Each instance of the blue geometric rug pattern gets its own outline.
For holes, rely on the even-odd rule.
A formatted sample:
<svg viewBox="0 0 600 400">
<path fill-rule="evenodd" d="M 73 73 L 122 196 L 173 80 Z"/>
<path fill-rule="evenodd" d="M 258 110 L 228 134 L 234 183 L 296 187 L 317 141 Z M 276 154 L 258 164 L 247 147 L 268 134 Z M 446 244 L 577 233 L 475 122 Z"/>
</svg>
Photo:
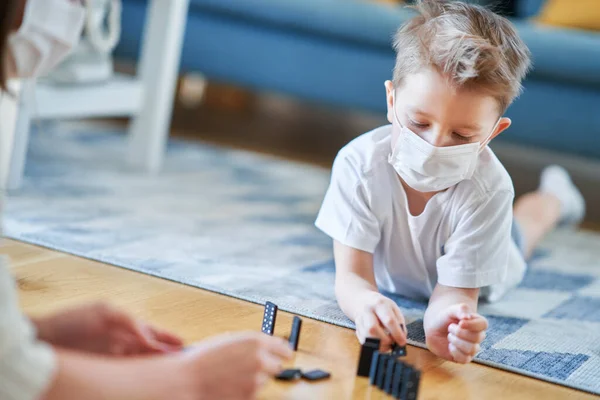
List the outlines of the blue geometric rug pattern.
<svg viewBox="0 0 600 400">
<path fill-rule="evenodd" d="M 9 237 L 258 303 L 273 301 L 284 310 L 346 327 L 354 327 L 337 306 L 334 295 L 334 269 L 330 240 L 314 228 L 313 223 L 329 181 L 328 170 L 249 153 L 171 140 L 163 171 L 159 175 L 149 176 L 131 170 L 127 164 L 127 140 L 119 131 L 52 124 L 32 135 L 23 189 L 9 197 L 5 218 L 5 234 Z M 548 238 L 539 257 L 534 260 L 522 285 L 500 302 L 482 306 L 481 310 L 490 320 L 490 329 L 477 362 L 594 393 L 600 395 L 600 234 L 559 230 Z M 424 335 L 421 321 L 426 304 L 391 295 L 402 308 L 409 322 L 409 337 L 412 344 L 423 346 Z"/>
</svg>

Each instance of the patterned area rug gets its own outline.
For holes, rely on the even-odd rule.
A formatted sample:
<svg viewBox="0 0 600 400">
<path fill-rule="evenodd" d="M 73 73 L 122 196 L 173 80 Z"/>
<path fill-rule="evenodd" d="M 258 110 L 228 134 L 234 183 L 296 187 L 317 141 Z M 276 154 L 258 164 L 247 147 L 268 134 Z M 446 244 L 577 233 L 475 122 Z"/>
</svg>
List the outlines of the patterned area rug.
<svg viewBox="0 0 600 400">
<path fill-rule="evenodd" d="M 90 132 L 90 128 L 69 128 L 63 125 L 32 135 L 24 188 L 10 197 L 5 220 L 6 236 L 258 303 L 273 301 L 285 310 L 345 327 L 353 327 L 336 305 L 333 288 L 334 272 L 330 240 L 312 226 L 328 182 L 328 171 L 313 167 L 241 152 L 175 141 L 171 142 L 164 170 L 159 176 L 148 176 L 132 172 L 126 165 L 126 138 L 118 132 Z M 592 233 L 562 231 L 554 234 L 545 242 L 544 251 L 532 264 L 523 284 L 502 301 L 481 309 L 490 319 L 489 335 L 476 361 L 600 395 L 600 236 Z M 409 321 L 410 342 L 423 347 L 424 337 L 421 320 L 426 304 L 396 297 Z"/>
</svg>

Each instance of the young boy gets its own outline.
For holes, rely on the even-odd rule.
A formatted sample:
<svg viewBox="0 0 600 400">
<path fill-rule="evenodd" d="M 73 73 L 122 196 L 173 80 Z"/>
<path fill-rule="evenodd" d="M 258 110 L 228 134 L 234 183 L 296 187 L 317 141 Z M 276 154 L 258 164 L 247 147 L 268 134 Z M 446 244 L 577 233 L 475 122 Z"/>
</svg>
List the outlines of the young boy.
<svg viewBox="0 0 600 400">
<path fill-rule="evenodd" d="M 336 267 L 336 296 L 341 309 L 355 322 L 358 338 L 362 342 L 368 337 L 380 337 L 383 348 L 407 342 L 402 312 L 393 301 L 380 294 L 380 290 L 415 298 L 430 299 L 424 318 L 427 347 L 437 356 L 461 363 L 469 363 L 480 349 L 487 327 L 487 320 L 477 313 L 478 297 L 494 301 L 521 281 L 526 267 L 525 261 L 541 238 L 559 222 L 578 223 L 584 215 L 584 201 L 563 168 L 549 166 L 542 175 L 540 189 L 520 199 L 513 210 L 514 189 L 509 175 L 487 144 L 510 126 L 511 121 L 502 115 L 521 90 L 521 83 L 530 66 L 530 53 L 509 21 L 479 6 L 455 2 L 420 0 L 415 7 L 419 14 L 400 29 L 395 38 L 397 57 L 393 81 L 385 81 L 389 125 L 364 134 L 341 150 L 334 163 L 331 182 L 316 223 L 317 227 L 333 238 Z"/>
</svg>

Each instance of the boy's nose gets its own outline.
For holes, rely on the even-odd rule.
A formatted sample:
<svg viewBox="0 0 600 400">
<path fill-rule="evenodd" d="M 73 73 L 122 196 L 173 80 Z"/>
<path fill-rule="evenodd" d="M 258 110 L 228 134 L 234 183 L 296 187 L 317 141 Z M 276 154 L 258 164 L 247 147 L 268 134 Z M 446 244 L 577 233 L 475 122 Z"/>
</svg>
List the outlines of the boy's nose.
<svg viewBox="0 0 600 400">
<path fill-rule="evenodd" d="M 428 131 L 423 134 L 422 138 L 426 141 L 433 146 L 438 147 L 443 147 L 447 145 L 445 136 L 442 132 L 438 131 Z"/>
</svg>

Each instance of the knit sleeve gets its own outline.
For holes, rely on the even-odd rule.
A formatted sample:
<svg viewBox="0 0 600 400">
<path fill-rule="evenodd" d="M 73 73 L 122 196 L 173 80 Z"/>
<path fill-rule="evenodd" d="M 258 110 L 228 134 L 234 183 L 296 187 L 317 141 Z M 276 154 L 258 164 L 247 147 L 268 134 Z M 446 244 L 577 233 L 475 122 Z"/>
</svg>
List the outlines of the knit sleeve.
<svg viewBox="0 0 600 400">
<path fill-rule="evenodd" d="M 18 305 L 16 288 L 7 266 L 6 260 L 0 256 L 0 399 L 7 400 L 36 400 L 40 398 L 47 388 L 53 377 L 55 369 L 55 357 L 52 348 L 46 344 L 37 340 L 35 330 L 32 324 L 20 311 Z"/>
</svg>

